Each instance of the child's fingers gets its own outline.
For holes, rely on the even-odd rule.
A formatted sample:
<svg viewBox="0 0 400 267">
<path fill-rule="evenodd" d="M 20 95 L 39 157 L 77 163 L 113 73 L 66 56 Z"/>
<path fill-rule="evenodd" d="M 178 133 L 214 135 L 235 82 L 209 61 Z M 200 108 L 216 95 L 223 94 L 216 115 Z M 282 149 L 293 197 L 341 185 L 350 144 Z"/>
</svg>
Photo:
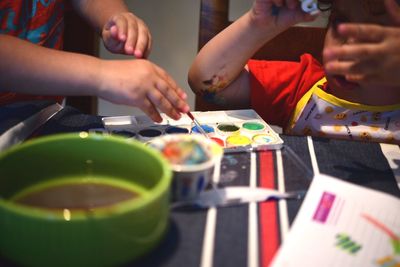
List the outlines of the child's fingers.
<svg viewBox="0 0 400 267">
<path fill-rule="evenodd" d="M 178 85 L 177 84 L 167 72 L 161 68 L 157 66 L 156 65 L 156 70 L 158 74 L 162 79 L 166 81 L 173 90 L 178 91 L 180 90 Z"/>
<path fill-rule="evenodd" d="M 155 106 L 161 111 L 165 113 L 170 117 L 177 120 L 182 116 L 180 114 L 172 104 L 170 100 L 166 98 L 164 94 L 157 90 L 151 90 L 153 91 L 148 91 L 147 96 L 151 103 Z"/>
<path fill-rule="evenodd" d="M 117 37 L 118 35 L 117 27 L 116 26 L 112 26 L 111 29 L 103 31 L 103 40 L 106 47 L 111 51 L 116 52 L 123 51 L 124 45 L 124 43 L 119 41 Z"/>
<path fill-rule="evenodd" d="M 325 71 L 330 74 L 343 75 L 364 75 L 371 74 L 377 71 L 376 70 L 376 69 L 379 64 L 379 62 L 374 60 L 369 60 L 371 61 L 363 61 L 359 62 L 355 61 L 340 61 L 330 62 L 325 64 Z"/>
<path fill-rule="evenodd" d="M 356 24 L 342 23 L 344 24 L 340 24 L 338 28 L 338 32 L 342 37 L 347 38 L 353 38 L 358 41 L 361 42 L 371 42 L 375 43 L 380 42 L 384 39 L 386 33 L 385 29 L 382 29 L 382 26 L 369 24 Z"/>
<path fill-rule="evenodd" d="M 137 38 L 135 44 L 135 56 L 139 58 L 141 58 L 146 54 L 149 40 L 149 36 L 148 32 L 149 32 L 146 26 L 142 24 L 140 24 L 138 25 L 137 34 Z"/>
<path fill-rule="evenodd" d="M 112 38 L 114 39 L 118 39 L 118 27 L 115 25 L 113 25 L 110 29 L 110 33 Z"/>
<path fill-rule="evenodd" d="M 350 82 L 357 82 L 357 83 L 365 81 L 363 82 L 365 82 L 366 75 L 356 74 L 348 74 L 350 75 L 345 75 L 346 80 Z"/>
<path fill-rule="evenodd" d="M 148 58 L 150 54 L 152 47 L 152 37 L 149 31 L 148 33 L 148 43 L 144 53 L 143 58 Z"/>
<path fill-rule="evenodd" d="M 158 111 L 150 99 L 146 98 L 144 98 L 138 105 L 139 108 L 154 121 L 157 122 L 161 122 L 162 120 L 162 118 Z"/>
<path fill-rule="evenodd" d="M 333 62 L 329 62 L 324 65 L 325 71 L 330 74 L 341 75 L 343 75 L 347 73 L 352 63 L 353 62 L 343 61 L 335 61 Z"/>
<path fill-rule="evenodd" d="M 108 20 L 104 26 L 104 30 L 109 31 L 110 31 L 111 27 L 115 25 L 115 22 L 111 19 L 109 20 Z"/>
<path fill-rule="evenodd" d="M 126 19 L 124 17 L 118 16 L 119 17 L 113 18 L 114 22 L 117 27 L 118 31 L 118 40 L 122 42 L 125 42 L 127 39 L 127 29 L 128 27 Z"/>
<path fill-rule="evenodd" d="M 173 97 L 169 99 L 176 102 L 175 96 L 179 97 L 178 98 L 177 102 L 178 101 L 176 106 L 183 112 L 185 112 L 189 111 L 189 107 L 185 101 L 187 97 L 187 95 L 166 72 L 162 69 L 156 66 L 156 70 L 158 74 L 162 79 L 161 81 L 166 83 L 168 88 L 168 90 L 162 90 L 165 94 L 173 91 L 173 95 L 169 95 Z M 164 86 L 159 86 L 158 88 L 162 89 L 167 88 Z"/>
<path fill-rule="evenodd" d="M 156 88 L 178 109 L 182 112 L 186 112 L 190 109 L 186 102 L 184 101 L 187 97 L 186 93 L 181 89 L 178 86 L 172 78 L 162 69 L 156 66 L 156 70 L 160 78 L 160 79 L 156 81 Z"/>
<path fill-rule="evenodd" d="M 323 51 L 323 56 L 325 61 L 344 60 L 361 60 L 359 59 L 366 60 L 370 59 L 379 58 L 385 56 L 386 52 L 380 46 L 373 44 L 351 44 L 347 45 L 344 45 L 340 47 L 334 47 L 328 48 Z"/>
<path fill-rule="evenodd" d="M 133 55 L 136 49 L 136 45 L 138 36 L 138 26 L 135 21 L 129 21 L 128 24 L 127 35 L 127 39 L 125 45 L 125 50 L 126 54 L 128 54 Z"/>
<path fill-rule="evenodd" d="M 168 83 L 164 80 L 161 79 L 157 81 L 156 86 L 156 87 L 163 96 L 171 103 L 173 107 L 182 112 L 186 112 L 189 111 L 189 107 L 185 101 L 181 98 L 179 91 L 174 90 L 170 90 L 172 89 Z"/>
<path fill-rule="evenodd" d="M 104 38 L 108 39 L 110 37 L 116 39 L 117 39 L 118 33 L 118 29 L 114 21 L 113 20 L 109 20 L 105 25 L 103 29 L 104 37 Z"/>
</svg>

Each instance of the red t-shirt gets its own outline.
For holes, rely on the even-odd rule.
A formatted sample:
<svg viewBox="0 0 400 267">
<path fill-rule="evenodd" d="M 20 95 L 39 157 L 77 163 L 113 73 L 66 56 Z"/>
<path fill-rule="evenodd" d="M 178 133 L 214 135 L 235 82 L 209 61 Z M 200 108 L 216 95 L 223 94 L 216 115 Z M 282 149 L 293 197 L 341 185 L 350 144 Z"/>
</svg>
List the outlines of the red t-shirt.
<svg viewBox="0 0 400 267">
<path fill-rule="evenodd" d="M 28 1 L 24 0 L 0 0 L 0 34 L 8 34 L 33 43 L 46 47 L 58 49 L 62 49 L 64 24 L 63 18 L 64 14 L 64 0 L 49 0 L 45 1 L 39 0 Z M 21 94 L 10 92 L 0 92 L 0 105 L 4 105 L 10 103 L 20 101 L 39 99 L 52 99 L 60 102 L 64 98 L 59 96 L 42 96 Z"/>
<path fill-rule="evenodd" d="M 300 62 L 276 61 L 250 60 L 248 63 L 250 73 L 251 103 L 252 108 L 268 123 L 285 128 L 298 102 L 305 93 L 310 90 L 312 86 L 324 76 L 324 72 L 320 63 L 309 54 L 305 54 L 301 56 Z"/>
</svg>

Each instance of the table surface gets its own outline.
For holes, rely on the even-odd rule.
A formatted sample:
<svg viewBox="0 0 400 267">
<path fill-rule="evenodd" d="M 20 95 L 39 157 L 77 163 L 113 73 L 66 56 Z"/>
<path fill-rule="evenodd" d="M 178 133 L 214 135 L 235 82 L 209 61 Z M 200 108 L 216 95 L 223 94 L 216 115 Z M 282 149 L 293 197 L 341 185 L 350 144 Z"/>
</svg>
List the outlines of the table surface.
<svg viewBox="0 0 400 267">
<path fill-rule="evenodd" d="M 285 237 L 301 205 L 301 199 L 284 201 L 226 207 L 217 209 L 213 208 L 206 210 L 173 210 L 170 215 L 170 225 L 165 237 L 157 247 L 147 255 L 123 266 L 267 266 Z M 400 193 L 396 180 L 400 178 L 398 165 L 400 158 L 400 150 L 398 146 L 307 137 L 283 136 L 284 146 L 282 150 L 247 153 L 234 153 L 225 155 L 218 169 L 219 175 L 215 176 L 221 186 L 230 185 L 241 185 L 274 188 L 284 191 L 308 189 L 313 174 L 318 172 L 338 177 L 349 182 L 385 192 L 400 198 Z M 70 107 L 65 107 L 32 134 L 31 138 L 64 132 L 77 132 L 97 128 L 102 128 L 101 117 L 84 114 Z M 14 104 L 0 108 L 0 135 L 8 129 L 52 103 L 45 101 Z M 0 266 L 15 266 L 5 260 L 0 258 Z"/>
</svg>

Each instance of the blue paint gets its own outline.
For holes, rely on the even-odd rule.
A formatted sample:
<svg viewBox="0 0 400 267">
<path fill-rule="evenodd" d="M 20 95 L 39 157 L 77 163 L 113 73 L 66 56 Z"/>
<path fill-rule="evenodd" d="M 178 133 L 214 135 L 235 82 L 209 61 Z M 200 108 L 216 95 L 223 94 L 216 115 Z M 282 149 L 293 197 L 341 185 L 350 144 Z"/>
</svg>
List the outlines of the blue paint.
<svg viewBox="0 0 400 267">
<path fill-rule="evenodd" d="M 201 125 L 201 128 L 207 133 L 212 133 L 214 132 L 214 128 L 212 126 L 206 125 Z M 200 132 L 197 126 L 193 126 L 195 127 L 192 127 L 191 132 L 194 133 L 199 133 L 200 135 Z"/>
<path fill-rule="evenodd" d="M 174 126 L 171 126 L 169 127 L 164 131 L 168 134 L 176 134 L 180 133 L 182 134 L 189 133 L 189 130 L 188 129 Z"/>
</svg>

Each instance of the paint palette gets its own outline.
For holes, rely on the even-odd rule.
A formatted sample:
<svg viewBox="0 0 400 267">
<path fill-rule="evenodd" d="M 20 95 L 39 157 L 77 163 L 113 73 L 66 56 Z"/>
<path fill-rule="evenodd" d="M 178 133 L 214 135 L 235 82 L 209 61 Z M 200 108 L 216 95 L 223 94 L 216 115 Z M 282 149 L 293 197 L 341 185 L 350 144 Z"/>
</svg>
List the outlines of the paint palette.
<svg viewBox="0 0 400 267">
<path fill-rule="evenodd" d="M 260 150 L 280 149 L 283 145 L 283 141 L 275 131 L 252 109 L 247 109 L 243 110 L 210 111 L 204 112 L 192 112 L 204 131 L 207 133 L 208 137 L 224 147 L 225 152 L 234 152 Z M 166 134 L 180 133 L 193 134 L 200 134 L 199 130 L 188 116 L 183 115 L 181 119 L 176 121 L 171 119 L 164 114 L 160 114 L 164 120 L 160 123 L 155 123 L 148 117 L 144 115 L 138 116 L 126 116 L 106 117 L 102 118 L 104 129 L 91 129 L 94 131 L 100 131 L 104 133 L 118 134 L 130 138 L 135 138 L 143 142 L 149 141 L 153 138 Z"/>
</svg>

